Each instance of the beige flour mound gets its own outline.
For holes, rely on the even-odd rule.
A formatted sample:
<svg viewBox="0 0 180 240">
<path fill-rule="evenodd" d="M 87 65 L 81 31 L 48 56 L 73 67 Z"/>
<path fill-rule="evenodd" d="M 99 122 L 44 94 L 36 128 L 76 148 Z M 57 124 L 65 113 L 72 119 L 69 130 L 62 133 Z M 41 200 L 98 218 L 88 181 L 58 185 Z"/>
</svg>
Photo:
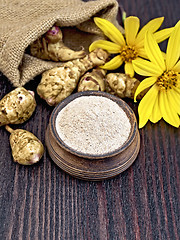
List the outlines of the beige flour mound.
<svg viewBox="0 0 180 240">
<path fill-rule="evenodd" d="M 105 97 L 97 96 L 82 96 L 72 101 L 61 110 L 57 116 L 56 123 L 56 128 L 59 135 L 66 145 L 75 150 L 84 154 L 96 155 L 100 155 L 112 152 L 122 146 L 128 138 L 131 129 L 131 125 L 129 120 L 126 114 L 122 108 L 120 108 L 118 104 L 111 100 Z"/>
</svg>

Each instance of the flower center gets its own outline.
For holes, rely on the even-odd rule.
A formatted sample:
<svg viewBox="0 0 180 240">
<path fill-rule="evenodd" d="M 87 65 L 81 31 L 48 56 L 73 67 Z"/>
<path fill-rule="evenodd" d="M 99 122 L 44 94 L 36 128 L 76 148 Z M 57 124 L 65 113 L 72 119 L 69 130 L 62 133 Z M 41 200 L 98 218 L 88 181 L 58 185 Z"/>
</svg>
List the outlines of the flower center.
<svg viewBox="0 0 180 240">
<path fill-rule="evenodd" d="M 121 56 L 123 61 L 126 62 L 130 62 L 135 59 L 137 58 L 138 54 L 134 47 L 133 46 L 129 46 L 127 45 L 123 47 L 120 53 L 120 57 Z"/>
<path fill-rule="evenodd" d="M 156 82 L 160 89 L 163 90 L 171 89 L 173 86 L 176 87 L 177 87 L 178 78 L 177 77 L 178 74 L 172 70 L 168 71 L 165 71 L 162 75 L 158 77 L 157 82 Z"/>
</svg>

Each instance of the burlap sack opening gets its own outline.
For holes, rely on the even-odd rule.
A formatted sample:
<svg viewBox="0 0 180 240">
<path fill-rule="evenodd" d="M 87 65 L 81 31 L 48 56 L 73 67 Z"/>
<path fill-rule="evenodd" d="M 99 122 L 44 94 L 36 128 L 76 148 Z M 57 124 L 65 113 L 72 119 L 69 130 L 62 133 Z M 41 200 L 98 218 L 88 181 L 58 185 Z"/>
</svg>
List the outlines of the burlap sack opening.
<svg viewBox="0 0 180 240">
<path fill-rule="evenodd" d="M 62 27 L 64 36 L 65 43 L 74 50 L 79 50 L 82 46 L 87 51 L 90 44 L 98 38 L 102 37 L 102 33 L 95 25 L 92 17 L 97 16 L 108 19 L 119 28 L 121 28 L 118 24 L 116 20 L 118 9 L 118 2 L 115 0 L 96 0 L 92 1 L 70 0 L 46 0 L 42 1 L 36 0 L 9 0 L 8 3 L 4 1 L 0 3 L 0 20 L 1 24 L 0 29 L 0 70 L 11 82 L 16 87 L 25 85 L 30 80 L 44 71 L 60 65 L 60 62 L 57 63 L 38 59 L 28 54 L 27 49 L 30 44 L 46 32 L 55 24 Z"/>
</svg>

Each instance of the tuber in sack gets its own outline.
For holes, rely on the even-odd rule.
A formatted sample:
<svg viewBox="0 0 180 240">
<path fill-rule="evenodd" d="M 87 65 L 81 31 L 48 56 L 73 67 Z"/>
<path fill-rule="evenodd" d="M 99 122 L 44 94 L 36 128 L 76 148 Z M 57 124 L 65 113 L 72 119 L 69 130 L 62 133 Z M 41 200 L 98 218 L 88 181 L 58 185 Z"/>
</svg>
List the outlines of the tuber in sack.
<svg viewBox="0 0 180 240">
<path fill-rule="evenodd" d="M 61 27 L 63 34 L 65 44 L 75 50 L 79 50 L 83 47 L 87 51 L 90 44 L 102 36 L 101 31 L 94 25 L 93 17 L 96 16 L 108 19 L 119 28 L 121 28 L 118 24 L 116 20 L 118 9 L 118 2 L 115 0 L 100 0 L 86 1 L 86 2 L 79 0 L 42 0 L 44 1 L 34 0 L 29 1 L 23 0 L 5 0 L 0 2 L 0 70 L 11 82 L 15 87 L 22 86 L 44 71 L 60 65 L 60 62 L 45 61 L 32 56 L 28 52 L 28 46 L 51 28 L 55 24 Z"/>
</svg>

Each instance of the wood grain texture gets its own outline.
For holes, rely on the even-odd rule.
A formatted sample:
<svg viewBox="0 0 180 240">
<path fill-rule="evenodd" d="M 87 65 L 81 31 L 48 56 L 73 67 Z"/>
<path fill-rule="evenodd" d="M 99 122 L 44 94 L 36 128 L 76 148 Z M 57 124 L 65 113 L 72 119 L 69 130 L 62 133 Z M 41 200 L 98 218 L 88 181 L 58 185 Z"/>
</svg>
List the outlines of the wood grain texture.
<svg viewBox="0 0 180 240">
<path fill-rule="evenodd" d="M 179 173 L 180 163 L 180 130 L 170 126 L 162 120 L 156 125 L 149 123 L 140 131 L 141 145 L 139 155 L 131 167 L 113 179 L 96 182 L 89 182 L 73 178 L 58 168 L 50 158 L 46 150 L 43 159 L 35 166 L 23 166 L 13 163 L 9 143 L 9 135 L 2 126 L 0 130 L 0 239 L 5 240 L 45 240 L 133 240 L 137 239 L 148 240 L 168 240 L 175 240 L 180 238 L 180 177 Z M 172 0 L 142 0 L 128 1 L 122 0 L 121 3 L 128 15 L 135 15 L 139 17 L 142 25 L 146 23 L 153 17 L 165 16 L 163 27 L 173 26 L 179 19 L 180 1 Z M 27 122 L 18 126 L 34 133 L 45 145 L 45 132 L 52 109 L 42 100 L 36 94 L 37 108 L 31 119 Z M 0 99 L 13 88 L 7 78 L 0 73 Z M 37 77 L 25 86 L 28 89 L 35 90 L 41 77 Z M 137 105 L 131 101 L 126 101 L 134 111 L 137 117 Z"/>
</svg>

